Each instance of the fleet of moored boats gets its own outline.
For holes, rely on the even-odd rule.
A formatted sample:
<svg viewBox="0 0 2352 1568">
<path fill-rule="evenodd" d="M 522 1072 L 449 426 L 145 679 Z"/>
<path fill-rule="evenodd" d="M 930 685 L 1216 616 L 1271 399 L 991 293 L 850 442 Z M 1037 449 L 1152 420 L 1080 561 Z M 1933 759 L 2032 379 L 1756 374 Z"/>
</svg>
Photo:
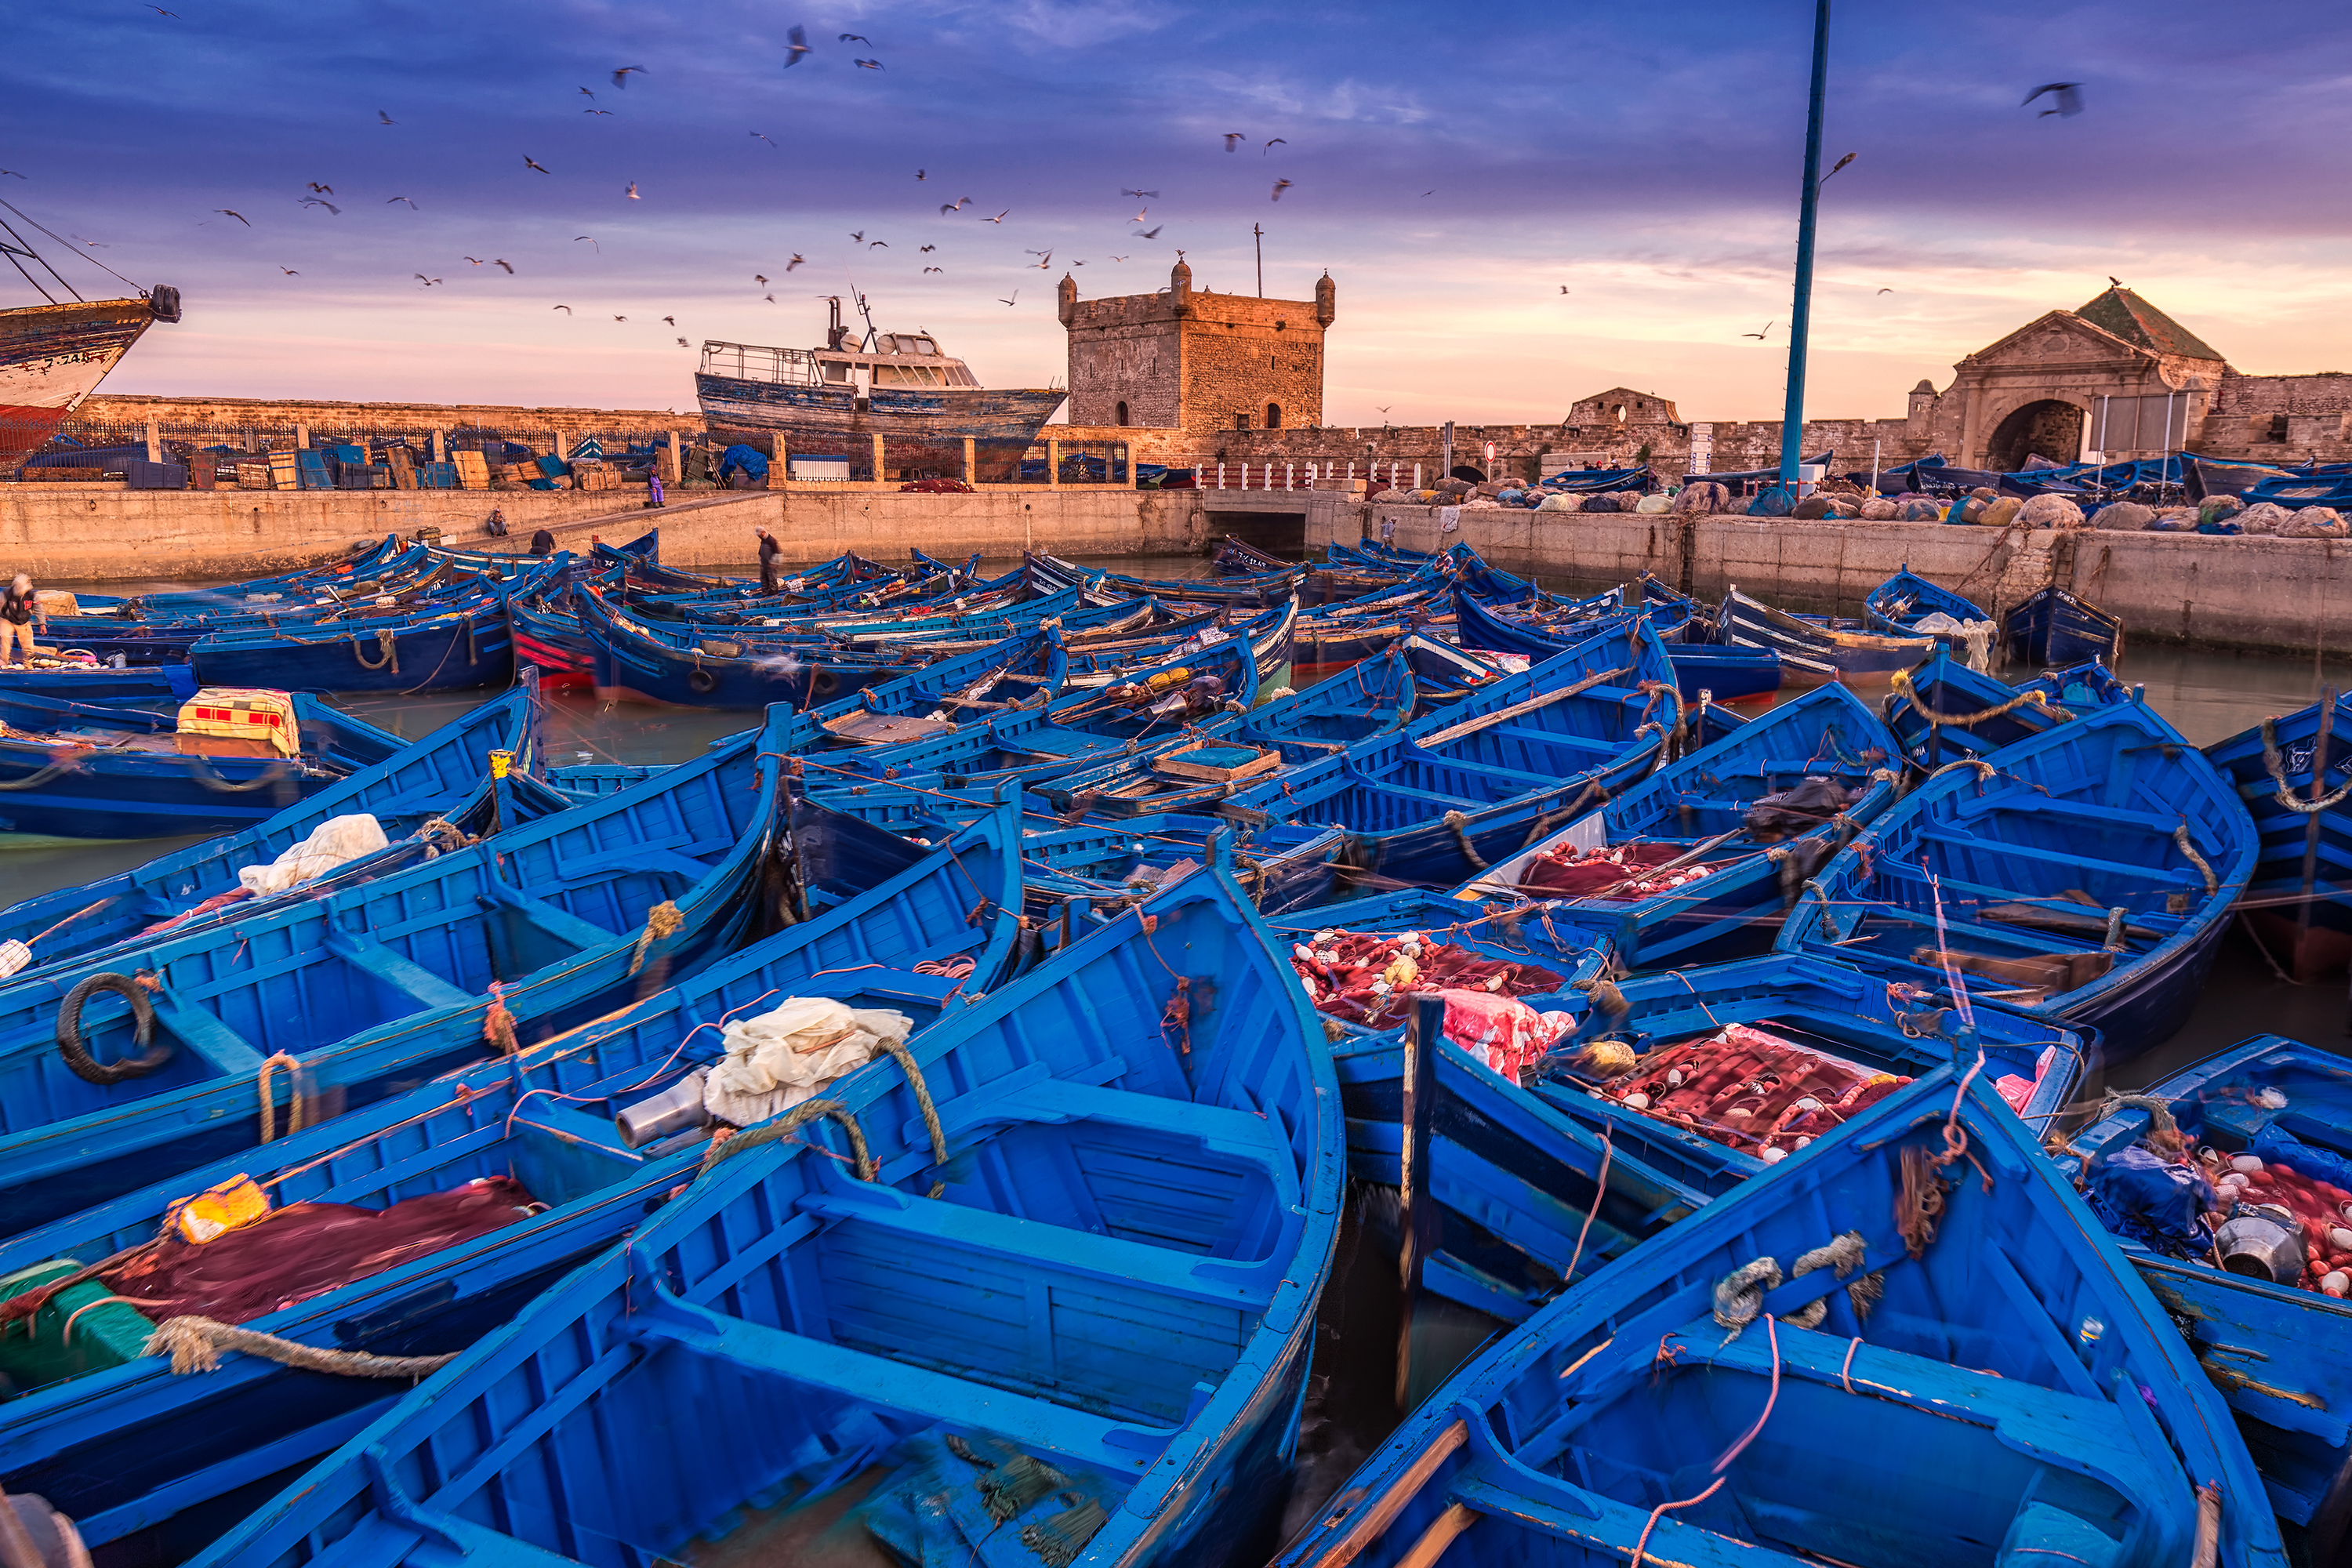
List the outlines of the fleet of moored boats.
<svg viewBox="0 0 2352 1568">
<path fill-rule="evenodd" d="M 45 639 L 91 657 L 0 676 L 0 820 L 19 834 L 217 837 L 0 912 L 0 1563 L 764 1563 L 828 1547 L 911 1564 L 2050 1563 L 2334 1562 L 2352 1520 L 2352 1074 L 2334 1054 L 2265 1036 L 2141 1094 L 2069 1112 L 2084 1072 L 2144 1053 L 2176 1029 L 2238 914 L 2284 965 L 2316 973 L 2352 945 L 2352 710 L 2335 696 L 2201 752 L 2109 672 L 2122 627 L 2074 599 L 2039 601 L 2006 625 L 1906 571 L 1845 624 L 1643 581 L 1583 600 L 1549 595 L 1468 552 L 1342 547 L 1305 566 L 1229 544 L 1211 579 L 1147 581 L 1037 555 L 992 578 L 972 563 L 832 561 L 773 592 L 661 564 L 655 539 L 538 561 L 390 542 L 341 564 L 204 593 L 81 600 Z M 1494 1332 L 1346 1479 L 1302 1472 L 1302 1430 L 1332 1399 L 1318 1313 L 1343 1252 L 1393 1245 L 1406 1290 L 1482 1314 Z M 550 766 L 539 694 L 559 689 L 761 713 L 754 726 L 672 767 Z M 411 743 L 299 692 L 462 689 L 509 689 Z M 288 691 L 269 742 L 215 743 L 247 688 Z M 1750 718 L 1725 704 L 1788 673 L 1829 682 Z M 2014 686 L 1987 672 L 1996 643 L 2038 672 Z M 1349 1194 L 1393 1193 L 1394 1237 Z M 1838 679 L 1893 675 L 1882 705 Z"/>
</svg>

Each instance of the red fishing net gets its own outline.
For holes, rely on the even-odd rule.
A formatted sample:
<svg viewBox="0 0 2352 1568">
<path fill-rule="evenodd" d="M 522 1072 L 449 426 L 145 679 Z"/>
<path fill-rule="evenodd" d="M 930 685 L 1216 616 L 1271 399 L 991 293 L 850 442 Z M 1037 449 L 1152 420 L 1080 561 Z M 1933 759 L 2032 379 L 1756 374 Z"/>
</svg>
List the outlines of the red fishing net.
<svg viewBox="0 0 2352 1568">
<path fill-rule="evenodd" d="M 1638 1071 L 1602 1086 L 1604 1097 L 1771 1163 L 1809 1143 L 1910 1080 L 1869 1068 L 1747 1025 L 1730 1025 L 1716 1033 L 1663 1048 L 1643 1060 Z"/>
<path fill-rule="evenodd" d="M 507 1177 L 488 1177 L 376 1209 L 344 1204 L 296 1203 L 202 1244 L 192 1244 L 176 1232 L 106 1279 L 114 1292 L 129 1299 L 152 1321 L 178 1315 L 201 1316 L 229 1323 L 240 1323 L 444 1247 L 509 1226 L 530 1213 L 534 1201 L 520 1184 Z"/>
<path fill-rule="evenodd" d="M 1601 898 L 1630 900 L 1645 898 L 1705 878 L 1710 868 L 1698 862 L 1664 871 L 1649 870 L 1688 852 L 1685 847 L 1670 844 L 1636 842 L 1584 851 L 1565 845 L 1529 860 L 1519 877 L 1519 889 L 1528 895 L 1557 899 Z"/>
<path fill-rule="evenodd" d="M 2222 1158 L 2220 1163 L 2201 1169 L 2213 1183 L 2224 1211 L 2234 1202 L 2282 1205 L 2294 1214 L 2304 1228 L 2305 1272 L 2299 1282 L 2304 1289 L 2334 1296 L 2352 1294 L 2352 1217 L 2347 1217 L 2347 1205 L 2352 1205 L 2352 1192 L 2293 1169 L 2289 1164 L 2248 1154 Z"/>
<path fill-rule="evenodd" d="M 1575 1028 L 1576 1020 L 1565 1012 L 1540 1013 L 1517 997 L 1557 993 L 1568 984 L 1563 976 L 1536 965 L 1490 957 L 1469 949 L 1431 940 L 1421 933 L 1360 933 L 1325 931 L 1292 948 L 1292 963 L 1318 1009 L 1334 1017 L 1377 1026 L 1402 1023 L 1408 995 L 1438 994 L 1445 1001 L 1444 1035 L 1494 1069 L 1512 1078 Z"/>
</svg>

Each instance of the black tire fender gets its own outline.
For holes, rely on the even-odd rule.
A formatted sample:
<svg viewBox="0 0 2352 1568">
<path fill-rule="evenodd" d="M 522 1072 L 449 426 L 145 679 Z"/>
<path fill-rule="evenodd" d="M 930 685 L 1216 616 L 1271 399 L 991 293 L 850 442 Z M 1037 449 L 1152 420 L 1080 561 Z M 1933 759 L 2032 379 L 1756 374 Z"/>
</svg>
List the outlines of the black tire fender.
<svg viewBox="0 0 2352 1568">
<path fill-rule="evenodd" d="M 133 977 L 117 973 L 103 972 L 89 975 L 73 986 L 61 1002 L 55 1028 L 59 1052 L 70 1070 L 85 1082 L 104 1086 L 146 1076 L 164 1066 L 175 1053 L 173 1045 L 152 1043 L 154 1009 L 144 987 Z M 83 1006 L 92 994 L 108 991 L 125 997 L 131 1010 L 139 1055 L 113 1063 L 100 1063 L 89 1053 L 81 1037 L 80 1022 Z"/>
</svg>

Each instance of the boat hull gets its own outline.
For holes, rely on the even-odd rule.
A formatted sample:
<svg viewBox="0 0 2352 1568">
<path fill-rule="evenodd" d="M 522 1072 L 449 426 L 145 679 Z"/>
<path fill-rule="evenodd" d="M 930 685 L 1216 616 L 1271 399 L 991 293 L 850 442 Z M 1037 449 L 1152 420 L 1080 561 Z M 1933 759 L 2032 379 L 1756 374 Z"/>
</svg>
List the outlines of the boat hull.
<svg viewBox="0 0 2352 1568">
<path fill-rule="evenodd" d="M 155 319 L 147 299 L 137 298 L 37 306 L 0 311 L 0 473 L 12 472 L 54 435 L 67 416 L 85 399 Z"/>
<path fill-rule="evenodd" d="M 936 461 L 961 465 L 961 443 L 968 438 L 989 448 L 996 465 L 1013 464 L 1067 395 L 1055 389 L 875 388 L 863 409 L 849 386 L 791 385 L 701 374 L 696 379 L 700 405 L 714 427 L 774 432 L 783 439 L 788 453 L 846 455 L 855 468 L 870 462 L 870 441 L 876 437 L 893 446 L 929 446 Z"/>
<path fill-rule="evenodd" d="M 2073 665 L 2096 658 L 2113 666 L 2123 648 L 2123 622 L 2063 589 L 2043 588 L 2003 618 L 2002 634 L 2009 658 L 2045 668 Z"/>
</svg>

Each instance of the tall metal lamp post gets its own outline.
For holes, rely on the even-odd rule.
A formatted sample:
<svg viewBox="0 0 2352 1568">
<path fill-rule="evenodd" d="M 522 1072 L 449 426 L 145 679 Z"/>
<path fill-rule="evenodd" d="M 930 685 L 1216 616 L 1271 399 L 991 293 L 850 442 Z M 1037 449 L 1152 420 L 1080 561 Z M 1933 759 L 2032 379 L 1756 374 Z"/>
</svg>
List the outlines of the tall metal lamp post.
<svg viewBox="0 0 2352 1568">
<path fill-rule="evenodd" d="M 1804 394 L 1815 237 L 1822 176 L 1821 164 L 1831 8 L 1831 0 L 1816 0 L 1809 114 L 1795 274 L 1779 481 L 1793 503 L 1801 468 Z"/>
</svg>

